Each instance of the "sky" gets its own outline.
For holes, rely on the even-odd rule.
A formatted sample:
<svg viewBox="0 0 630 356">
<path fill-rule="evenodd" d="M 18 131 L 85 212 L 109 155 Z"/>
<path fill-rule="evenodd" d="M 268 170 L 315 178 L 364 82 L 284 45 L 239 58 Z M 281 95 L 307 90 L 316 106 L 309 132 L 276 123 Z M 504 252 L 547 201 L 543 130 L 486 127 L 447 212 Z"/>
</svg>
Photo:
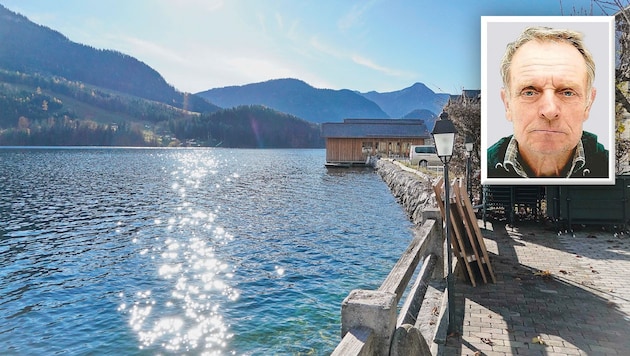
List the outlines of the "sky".
<svg viewBox="0 0 630 356">
<path fill-rule="evenodd" d="M 27 17 L 32 21 L 58 31 L 73 41 L 101 49 L 111 49 L 134 57 L 158 71 L 166 81 L 180 91 L 195 93 L 214 88 L 254 83 L 281 78 L 297 78 L 317 88 L 387 92 L 401 90 L 421 81 L 434 91 L 455 94 L 464 89 L 480 89 L 480 16 L 533 16 L 585 14 L 601 15 L 602 11 L 588 0 L 497 0 L 481 1 L 459 0 L 433 1 L 423 0 L 170 0 L 0 0 L 0 4 Z"/>
</svg>

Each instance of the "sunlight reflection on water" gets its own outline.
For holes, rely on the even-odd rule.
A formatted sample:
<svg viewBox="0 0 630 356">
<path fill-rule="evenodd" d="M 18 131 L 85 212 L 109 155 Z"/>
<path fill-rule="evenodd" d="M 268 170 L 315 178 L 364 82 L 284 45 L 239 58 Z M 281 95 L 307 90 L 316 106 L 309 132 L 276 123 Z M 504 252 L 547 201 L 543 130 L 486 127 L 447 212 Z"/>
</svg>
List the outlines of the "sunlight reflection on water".
<svg viewBox="0 0 630 356">
<path fill-rule="evenodd" d="M 371 170 L 327 170 L 324 166 L 325 150 L 131 149 L 0 149 L 0 321 L 0 354 L 35 355 L 63 354 L 152 355 L 177 354 L 267 355 L 330 354 L 339 341 L 339 307 L 351 289 L 376 289 L 410 241 L 409 221 L 383 181 Z"/>
<path fill-rule="evenodd" d="M 207 355 L 222 354 L 227 342 L 232 336 L 221 312 L 221 301 L 225 299 L 233 301 L 238 299 L 239 293 L 229 285 L 229 280 L 234 276 L 230 266 L 215 255 L 215 244 L 226 244 L 234 238 L 222 227 L 215 225 L 216 211 L 205 211 L 196 208 L 193 202 L 187 200 L 189 191 L 199 190 L 204 179 L 209 172 L 214 175 L 218 164 L 215 160 L 192 155 L 184 155 L 180 161 L 182 166 L 170 174 L 173 180 L 171 188 L 181 201 L 167 225 L 163 227 L 166 231 L 165 237 L 161 246 L 150 251 L 142 250 L 141 254 L 150 253 L 152 258 L 159 258 L 158 275 L 172 287 L 162 298 L 154 295 L 151 290 L 136 293 L 135 300 L 132 307 L 128 310 L 130 326 L 137 335 L 142 348 L 151 348 L 158 345 L 167 350 L 174 351 L 200 350 Z M 122 302 L 118 310 L 126 310 L 126 303 Z M 154 224 L 161 226 L 162 220 L 156 220 Z M 230 179 L 239 177 L 234 174 Z"/>
</svg>

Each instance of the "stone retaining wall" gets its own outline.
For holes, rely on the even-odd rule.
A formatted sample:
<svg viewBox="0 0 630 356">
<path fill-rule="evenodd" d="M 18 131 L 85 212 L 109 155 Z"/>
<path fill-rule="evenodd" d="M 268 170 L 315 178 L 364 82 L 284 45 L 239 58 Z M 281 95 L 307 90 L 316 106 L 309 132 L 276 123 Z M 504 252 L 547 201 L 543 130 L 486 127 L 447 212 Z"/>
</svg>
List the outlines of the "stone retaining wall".
<svg viewBox="0 0 630 356">
<path fill-rule="evenodd" d="M 416 170 L 411 169 L 396 162 L 385 159 L 381 159 L 373 163 L 374 167 L 383 180 L 388 186 L 394 196 L 401 204 L 414 224 L 419 225 L 423 225 L 422 212 L 428 208 L 436 208 L 437 204 L 434 195 L 431 179 L 427 176 Z"/>
</svg>

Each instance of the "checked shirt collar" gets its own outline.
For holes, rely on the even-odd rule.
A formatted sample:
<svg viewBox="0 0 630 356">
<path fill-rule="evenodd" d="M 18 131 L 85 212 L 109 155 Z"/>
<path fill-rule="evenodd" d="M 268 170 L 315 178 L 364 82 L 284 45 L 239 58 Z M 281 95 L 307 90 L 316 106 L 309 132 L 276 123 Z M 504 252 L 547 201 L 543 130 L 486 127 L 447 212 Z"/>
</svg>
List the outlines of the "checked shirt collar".
<svg viewBox="0 0 630 356">
<path fill-rule="evenodd" d="M 511 136 L 502 165 L 506 171 L 510 171 L 508 166 L 511 166 L 518 175 L 525 178 L 529 178 L 527 173 L 519 161 L 518 144 L 514 137 Z M 566 178 L 568 178 L 572 175 L 574 171 L 581 169 L 586 163 L 584 148 L 581 140 L 579 140 L 572 161 L 571 167 L 566 174 Z"/>
</svg>

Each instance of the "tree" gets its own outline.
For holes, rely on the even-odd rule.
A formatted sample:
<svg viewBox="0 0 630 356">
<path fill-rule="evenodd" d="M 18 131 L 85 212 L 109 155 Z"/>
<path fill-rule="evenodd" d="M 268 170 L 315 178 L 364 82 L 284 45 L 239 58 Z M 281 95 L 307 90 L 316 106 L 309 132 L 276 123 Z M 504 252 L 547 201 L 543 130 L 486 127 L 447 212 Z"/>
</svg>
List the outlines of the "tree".
<svg viewBox="0 0 630 356">
<path fill-rule="evenodd" d="M 21 116 L 18 120 L 18 129 L 24 131 L 29 131 L 30 125 L 30 121 L 27 117 Z"/>
<path fill-rule="evenodd" d="M 628 173 L 630 167 L 628 163 L 630 155 L 630 141 L 629 136 L 625 134 L 628 118 L 630 111 L 630 93 L 628 89 L 630 81 L 630 7 L 627 1 L 625 5 L 621 4 L 621 0 L 613 0 L 620 10 L 615 14 L 616 28 L 616 51 L 618 58 L 616 59 L 615 88 L 615 116 L 616 128 L 615 132 L 616 166 L 616 174 L 621 174 Z"/>
<path fill-rule="evenodd" d="M 615 146 L 616 174 L 630 173 L 630 165 L 628 164 L 630 157 L 630 136 L 626 133 L 630 114 L 630 26 L 630 0 L 591 0 L 591 7 L 587 10 L 579 10 L 573 9 L 573 13 L 577 15 L 594 15 L 596 9 L 605 15 L 614 15 L 616 31 L 615 36 L 616 47 L 615 70 L 615 120 L 616 124 L 615 129 Z M 562 1 L 560 0 L 560 4 L 562 8 Z"/>
<path fill-rule="evenodd" d="M 481 115 L 481 101 L 476 91 L 463 91 L 462 95 L 450 100 L 445 107 L 444 110 L 453 122 L 457 130 L 455 148 L 455 152 L 466 152 L 464 145 L 467 137 L 471 138 L 474 142 L 474 148 L 471 155 L 471 186 L 473 190 L 473 196 L 478 196 L 478 190 L 480 186 L 480 137 L 481 131 L 480 127 Z M 466 171 L 467 157 L 462 155 L 453 155 L 450 165 L 450 171 L 460 176 L 465 176 Z"/>
</svg>

